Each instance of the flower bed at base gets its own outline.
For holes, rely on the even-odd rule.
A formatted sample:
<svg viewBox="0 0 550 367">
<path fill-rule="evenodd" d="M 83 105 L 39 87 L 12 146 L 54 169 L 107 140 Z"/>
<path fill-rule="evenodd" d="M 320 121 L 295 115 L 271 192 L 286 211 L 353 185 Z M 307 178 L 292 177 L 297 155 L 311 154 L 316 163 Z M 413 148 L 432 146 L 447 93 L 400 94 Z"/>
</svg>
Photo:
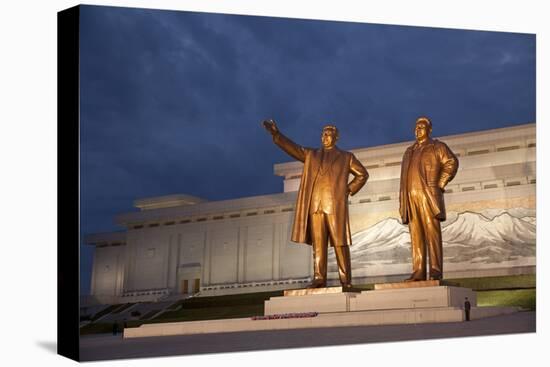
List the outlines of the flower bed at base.
<svg viewBox="0 0 550 367">
<path fill-rule="evenodd" d="M 318 316 L 319 312 L 305 312 L 303 313 L 294 313 L 278 314 L 262 316 L 254 316 L 250 319 L 255 320 L 269 320 L 280 319 L 299 318 L 314 317 Z"/>
</svg>

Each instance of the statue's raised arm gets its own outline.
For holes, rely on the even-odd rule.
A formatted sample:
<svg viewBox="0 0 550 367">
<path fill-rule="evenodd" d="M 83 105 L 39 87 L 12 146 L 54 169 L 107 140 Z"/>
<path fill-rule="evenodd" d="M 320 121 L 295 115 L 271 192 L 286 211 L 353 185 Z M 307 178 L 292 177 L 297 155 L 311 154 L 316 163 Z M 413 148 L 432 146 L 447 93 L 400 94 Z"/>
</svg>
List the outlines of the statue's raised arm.
<svg viewBox="0 0 550 367">
<path fill-rule="evenodd" d="M 339 277 L 344 291 L 352 290 L 352 279 L 349 247 L 351 243 L 351 236 L 348 207 L 348 195 L 357 193 L 364 185 L 368 177 L 368 172 L 352 153 L 341 150 L 335 145 L 339 136 L 338 129 L 333 125 L 326 125 L 321 132 L 321 146 L 317 149 L 303 147 L 295 143 L 280 132 L 275 122 L 271 119 L 262 121 L 264 128 L 272 135 L 274 143 L 280 148 L 295 159 L 304 163 L 297 197 L 291 238 L 293 242 L 309 244 L 313 247 L 314 278 L 309 287 L 313 288 L 326 287 L 327 281 L 327 250 L 329 241 L 334 248 L 337 261 Z M 355 176 L 354 180 L 348 184 L 350 174 Z"/>
<path fill-rule="evenodd" d="M 273 138 L 273 142 L 289 155 L 299 161 L 304 162 L 308 148 L 303 147 L 295 143 L 290 139 L 283 135 L 279 130 L 273 118 L 268 120 L 264 120 L 263 123 L 264 128 L 271 134 Z"/>
<path fill-rule="evenodd" d="M 274 120 L 272 119 L 268 119 L 270 120 L 264 120 L 263 123 L 264 128 L 272 135 L 274 135 L 278 133 L 279 131 L 277 126 Z"/>
</svg>

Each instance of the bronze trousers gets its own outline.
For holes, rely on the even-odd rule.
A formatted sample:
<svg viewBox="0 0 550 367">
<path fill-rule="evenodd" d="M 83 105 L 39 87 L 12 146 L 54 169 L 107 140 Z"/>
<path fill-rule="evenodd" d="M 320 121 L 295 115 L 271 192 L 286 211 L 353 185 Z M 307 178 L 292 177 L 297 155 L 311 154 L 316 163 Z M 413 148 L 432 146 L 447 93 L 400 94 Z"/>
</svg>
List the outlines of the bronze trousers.
<svg viewBox="0 0 550 367">
<path fill-rule="evenodd" d="M 426 269 L 427 259 L 427 251 L 429 255 L 429 276 L 433 279 L 441 279 L 443 274 L 443 265 L 442 242 L 440 221 L 433 216 L 426 197 L 422 190 L 413 190 L 409 191 L 408 195 L 409 207 L 409 226 L 412 248 L 413 278 L 421 280 L 427 279 Z"/>
<path fill-rule="evenodd" d="M 312 240 L 314 271 L 314 280 L 326 283 L 327 277 L 327 269 L 328 243 L 329 237 L 334 249 L 337 261 L 340 281 L 342 285 L 351 285 L 351 264 L 349 246 L 342 246 L 344 239 L 336 238 L 334 229 L 331 224 L 330 215 L 322 212 L 318 212 L 310 215 L 310 227 Z"/>
</svg>

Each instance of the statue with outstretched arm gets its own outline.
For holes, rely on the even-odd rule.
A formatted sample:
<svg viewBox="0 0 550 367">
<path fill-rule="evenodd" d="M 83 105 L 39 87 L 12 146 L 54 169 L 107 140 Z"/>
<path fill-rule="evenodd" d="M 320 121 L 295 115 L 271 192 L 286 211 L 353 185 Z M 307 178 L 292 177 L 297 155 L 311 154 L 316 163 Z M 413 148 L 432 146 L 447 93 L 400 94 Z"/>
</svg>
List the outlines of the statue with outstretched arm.
<svg viewBox="0 0 550 367">
<path fill-rule="evenodd" d="M 267 120 L 263 122 L 265 128 L 272 136 L 273 142 L 289 155 L 304 163 L 297 199 L 291 241 L 311 245 L 313 249 L 314 279 L 309 287 L 314 288 L 326 287 L 327 277 L 327 254 L 329 242 L 334 249 L 337 261 L 340 281 L 344 289 L 351 289 L 352 273 L 349 246 L 352 244 L 348 209 L 348 196 L 356 194 L 365 184 L 369 176 L 367 171 L 358 159 L 350 152 L 341 150 L 335 145 L 339 137 L 338 129 L 333 125 L 324 126 L 321 135 L 321 147 L 316 149 L 303 147 L 295 143 L 281 133 L 274 120 Z M 350 174 L 354 176 L 352 181 L 348 183 Z"/>
</svg>

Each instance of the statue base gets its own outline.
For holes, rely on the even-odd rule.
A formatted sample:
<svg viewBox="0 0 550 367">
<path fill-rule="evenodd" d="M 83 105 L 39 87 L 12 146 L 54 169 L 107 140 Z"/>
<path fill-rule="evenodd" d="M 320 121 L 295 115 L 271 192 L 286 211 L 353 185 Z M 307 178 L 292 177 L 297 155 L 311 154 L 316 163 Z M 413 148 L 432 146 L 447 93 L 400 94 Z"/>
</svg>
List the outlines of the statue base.
<svg viewBox="0 0 550 367">
<path fill-rule="evenodd" d="M 272 297 L 264 303 L 264 315 L 269 315 L 291 313 L 316 312 L 322 313 L 327 312 L 346 312 L 350 311 L 350 299 L 359 294 L 360 290 L 355 290 L 352 292 L 347 289 L 343 292 L 341 287 L 329 287 L 325 288 L 311 288 L 290 290 L 284 291 L 284 296 L 276 297 Z"/>
<path fill-rule="evenodd" d="M 364 310 L 378 310 L 409 309 L 442 307 L 456 307 L 463 308 L 466 296 L 472 307 L 477 306 L 477 297 L 476 292 L 468 288 L 459 287 L 444 285 L 436 285 L 441 283 L 441 281 L 416 281 L 418 282 L 395 283 L 379 284 L 375 285 L 375 290 L 361 293 L 351 301 L 350 309 L 355 311 Z"/>
<path fill-rule="evenodd" d="M 390 289 L 401 289 L 410 288 L 429 287 L 433 287 L 445 285 L 448 286 L 454 286 L 455 284 L 442 280 L 425 280 L 421 281 L 416 281 L 387 283 L 375 284 L 374 287 L 375 290 Z"/>
<path fill-rule="evenodd" d="M 123 338 L 132 338 L 153 336 L 184 335 L 269 330 L 283 330 L 317 328 L 379 325 L 395 325 L 448 322 L 464 322 L 463 298 L 468 297 L 471 305 L 471 320 L 518 312 L 518 307 L 477 307 L 476 293 L 472 289 L 441 285 L 422 286 L 419 281 L 402 288 L 389 288 L 369 291 L 355 292 L 342 291 L 341 287 L 320 288 L 295 290 L 285 296 L 270 298 L 264 305 L 264 316 L 248 318 L 196 321 L 144 324 L 136 328 L 125 328 Z"/>
<path fill-rule="evenodd" d="M 335 287 L 291 290 L 285 291 L 284 296 L 272 297 L 264 303 L 264 315 L 269 315 L 290 313 L 311 312 L 325 313 L 332 312 L 345 312 L 379 310 L 406 309 L 441 307 L 462 307 L 467 296 L 472 307 L 476 306 L 477 302 L 476 292 L 470 289 L 445 285 L 440 281 L 417 281 L 413 282 L 389 283 L 375 285 L 375 290 L 361 291 L 357 289 L 342 292 L 342 287 Z"/>
<path fill-rule="evenodd" d="M 287 290 L 284 291 L 284 296 L 301 296 L 305 295 L 324 294 L 328 294 L 341 293 L 350 292 L 357 293 L 361 292 L 361 289 L 355 288 L 346 288 L 345 291 L 341 285 L 336 287 L 314 288 L 297 289 Z"/>
</svg>

